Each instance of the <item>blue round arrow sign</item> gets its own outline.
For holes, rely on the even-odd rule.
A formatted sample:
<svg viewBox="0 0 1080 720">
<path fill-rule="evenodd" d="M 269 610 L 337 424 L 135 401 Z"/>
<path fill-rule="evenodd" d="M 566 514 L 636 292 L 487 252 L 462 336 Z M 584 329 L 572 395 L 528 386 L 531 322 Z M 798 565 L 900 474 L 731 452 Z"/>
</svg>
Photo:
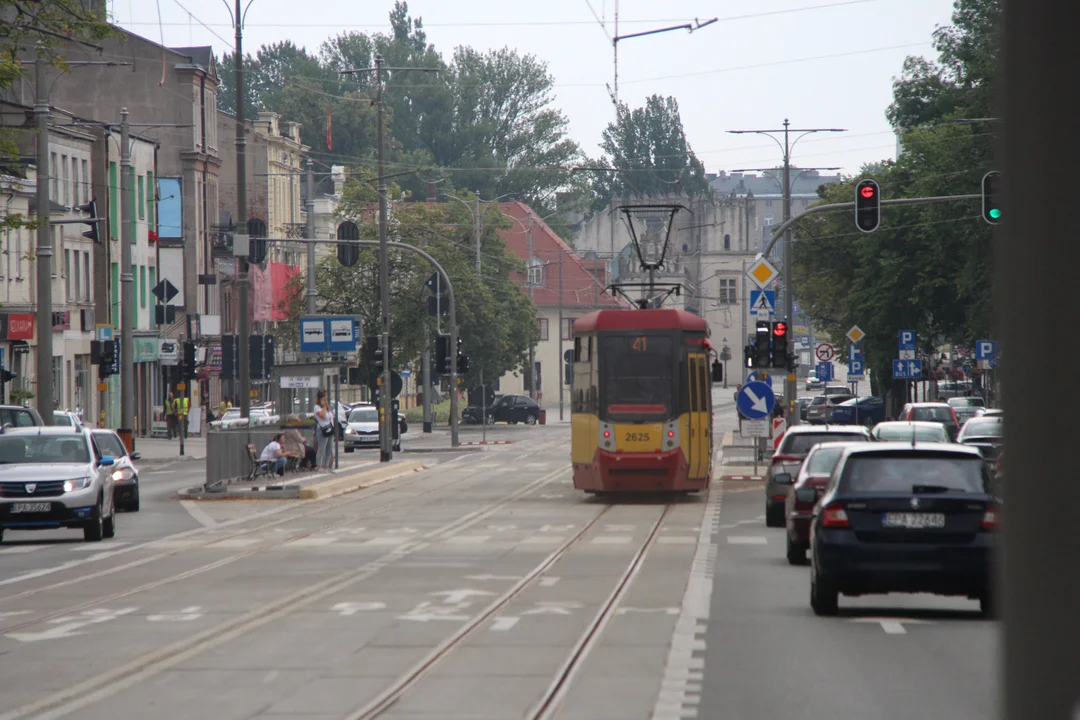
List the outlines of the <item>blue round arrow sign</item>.
<svg viewBox="0 0 1080 720">
<path fill-rule="evenodd" d="M 744 416 L 750 419 L 760 419 L 770 415 L 775 405 L 775 396 L 770 386 L 762 382 L 749 382 L 739 390 L 737 397 L 737 407 Z"/>
</svg>

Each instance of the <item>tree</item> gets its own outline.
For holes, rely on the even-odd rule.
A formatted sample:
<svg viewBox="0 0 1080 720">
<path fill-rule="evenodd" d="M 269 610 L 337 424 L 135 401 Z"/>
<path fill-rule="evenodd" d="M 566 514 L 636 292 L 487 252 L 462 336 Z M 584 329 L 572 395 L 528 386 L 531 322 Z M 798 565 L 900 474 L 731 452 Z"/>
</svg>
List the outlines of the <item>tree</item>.
<svg viewBox="0 0 1080 720">
<path fill-rule="evenodd" d="M 660 196 L 678 192 L 694 197 L 709 191 L 703 165 L 694 154 L 686 138 L 677 101 L 672 97 L 653 95 L 646 100 L 645 106 L 631 111 L 627 105 L 620 103 L 617 112 L 617 119 L 603 131 L 601 146 L 603 153 L 601 166 L 615 168 L 618 172 L 597 172 L 595 186 L 595 209 L 608 207 L 614 198 Z"/>
<path fill-rule="evenodd" d="M 498 230 L 509 222 L 488 214 L 481 239 L 482 275 L 476 275 L 471 215 L 458 203 L 433 205 L 397 202 L 393 205 L 389 239 L 423 247 L 447 271 L 455 290 L 460 337 L 471 362 L 467 382 L 482 372 L 489 379 L 524 368 L 529 347 L 539 338 L 534 308 L 512 276 L 523 271 L 521 262 L 508 253 Z M 389 270 L 390 274 L 391 334 L 394 339 L 395 365 L 399 368 L 415 361 L 425 347 L 425 338 L 433 342 L 434 320 L 427 315 L 428 289 L 423 285 L 432 272 L 429 262 L 413 254 L 391 249 Z M 316 272 L 319 312 L 361 316 L 367 329 L 381 327 L 377 251 L 373 248 L 362 248 L 359 262 L 351 268 L 341 266 L 333 255 L 320 261 Z M 372 175 L 359 171 L 346 184 L 338 215 L 356 222 L 365 241 L 379 237 Z M 298 300 L 290 310 L 291 323 L 297 323 L 303 305 Z M 401 188 L 391 187 L 390 194 L 400 199 Z"/>
</svg>

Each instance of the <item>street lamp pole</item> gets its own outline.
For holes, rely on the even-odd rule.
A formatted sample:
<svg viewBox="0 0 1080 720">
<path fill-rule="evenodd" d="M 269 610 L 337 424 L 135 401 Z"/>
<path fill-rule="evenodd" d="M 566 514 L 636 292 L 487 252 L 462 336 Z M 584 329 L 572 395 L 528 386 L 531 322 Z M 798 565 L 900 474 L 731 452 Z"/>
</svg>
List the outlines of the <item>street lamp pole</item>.
<svg viewBox="0 0 1080 720">
<path fill-rule="evenodd" d="M 805 128 L 791 129 L 789 120 L 785 117 L 782 129 L 742 130 L 728 130 L 732 134 L 760 134 L 771 138 L 780 145 L 783 155 L 783 222 L 787 224 L 791 217 L 791 184 L 790 169 L 791 153 L 796 143 L 807 135 L 822 132 L 845 132 L 840 128 Z M 793 295 L 792 236 L 791 229 L 786 229 L 784 239 L 782 268 L 784 305 L 784 316 L 790 328 L 793 323 L 794 308 Z M 794 411 L 797 392 L 796 374 L 789 371 L 786 375 L 784 388 L 785 416 L 789 427 L 798 424 L 799 418 Z M 777 133 L 783 133 L 783 144 L 773 135 Z M 790 140 L 790 133 L 800 133 L 794 141 Z"/>
</svg>

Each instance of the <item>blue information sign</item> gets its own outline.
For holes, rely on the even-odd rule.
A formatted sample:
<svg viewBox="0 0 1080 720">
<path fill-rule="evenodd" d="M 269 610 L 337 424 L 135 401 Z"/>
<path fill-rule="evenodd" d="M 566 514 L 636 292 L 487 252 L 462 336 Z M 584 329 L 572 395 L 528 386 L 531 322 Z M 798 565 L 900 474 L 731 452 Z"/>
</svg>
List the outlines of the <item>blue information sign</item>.
<svg viewBox="0 0 1080 720">
<path fill-rule="evenodd" d="M 893 379 L 920 379 L 922 376 L 922 365 L 921 360 L 902 360 L 898 359 L 893 361 Z"/>
<path fill-rule="evenodd" d="M 899 333 L 899 350 L 904 351 L 914 351 L 916 348 L 916 335 L 914 330 L 901 330 Z"/>
<path fill-rule="evenodd" d="M 356 351 L 359 340 L 355 318 L 349 317 L 301 317 L 300 322 L 300 352 L 305 353 L 350 353 Z"/>
<path fill-rule="evenodd" d="M 832 362 L 819 362 L 815 368 L 815 373 L 818 380 L 824 382 L 828 382 L 834 379 L 834 367 Z"/>
<path fill-rule="evenodd" d="M 863 361 L 860 357 L 859 359 L 853 359 L 849 361 L 848 370 L 848 378 L 859 377 L 864 376 L 864 365 Z"/>
<path fill-rule="evenodd" d="M 976 360 L 992 360 L 997 358 L 997 342 L 989 340 L 979 340 L 976 344 Z"/>
<path fill-rule="evenodd" d="M 740 389 L 737 396 L 737 407 L 744 417 L 751 419 L 759 419 L 767 417 L 773 410 L 775 403 L 775 396 L 770 386 L 760 382 L 749 382 Z"/>
</svg>

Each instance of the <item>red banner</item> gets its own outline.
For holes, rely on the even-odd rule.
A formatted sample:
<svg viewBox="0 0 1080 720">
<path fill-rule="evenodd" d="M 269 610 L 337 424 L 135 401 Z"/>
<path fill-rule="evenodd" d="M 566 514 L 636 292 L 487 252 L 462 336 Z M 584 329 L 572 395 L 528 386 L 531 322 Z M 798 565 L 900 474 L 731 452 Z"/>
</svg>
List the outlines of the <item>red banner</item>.
<svg viewBox="0 0 1080 720">
<path fill-rule="evenodd" d="M 34 324 L 35 316 L 32 314 L 26 314 L 18 313 L 9 315 L 8 338 L 12 340 L 32 340 L 34 335 Z"/>
</svg>

